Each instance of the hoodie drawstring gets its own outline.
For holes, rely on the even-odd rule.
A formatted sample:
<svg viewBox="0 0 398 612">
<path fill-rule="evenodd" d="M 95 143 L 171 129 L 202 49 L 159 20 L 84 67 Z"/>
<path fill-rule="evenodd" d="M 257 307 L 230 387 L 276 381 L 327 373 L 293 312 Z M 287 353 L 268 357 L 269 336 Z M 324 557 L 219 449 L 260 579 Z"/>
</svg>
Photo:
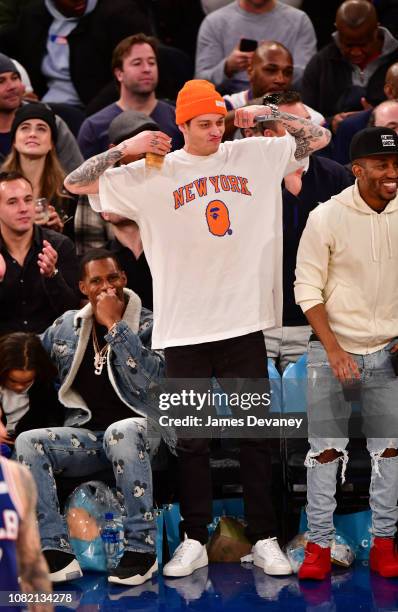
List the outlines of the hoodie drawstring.
<svg viewBox="0 0 398 612">
<path fill-rule="evenodd" d="M 371 244 L 373 261 L 375 262 L 377 261 L 377 257 L 375 245 L 375 234 L 374 219 L 374 215 L 372 214 L 370 215 L 371 223 Z"/>
<path fill-rule="evenodd" d="M 383 217 L 385 220 L 387 237 L 388 251 L 388 258 L 391 259 L 393 258 L 393 249 L 390 229 L 389 218 L 388 214 L 382 214 L 377 217 L 380 221 Z M 378 261 L 378 255 L 376 251 L 375 221 L 376 215 L 371 213 L 370 217 L 371 225 L 371 239 L 372 257 L 374 262 Z"/>
<path fill-rule="evenodd" d="M 386 222 L 387 232 L 387 236 L 389 255 L 389 259 L 392 259 L 393 257 L 393 250 L 390 232 L 389 215 L 387 214 L 385 215 L 384 215 Z"/>
</svg>

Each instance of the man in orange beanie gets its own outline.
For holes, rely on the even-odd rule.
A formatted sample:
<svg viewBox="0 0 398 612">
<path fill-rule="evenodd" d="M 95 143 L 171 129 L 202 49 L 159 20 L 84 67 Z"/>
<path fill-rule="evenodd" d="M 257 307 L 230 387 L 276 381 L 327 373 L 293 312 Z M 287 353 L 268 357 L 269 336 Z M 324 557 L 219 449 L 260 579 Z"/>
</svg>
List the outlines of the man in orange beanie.
<svg viewBox="0 0 398 612">
<path fill-rule="evenodd" d="M 258 138 L 222 143 L 226 103 L 210 82 L 194 79 L 185 84 L 177 98 L 176 121 L 184 137 L 185 147 L 168 155 L 171 139 L 161 132 L 144 132 L 89 160 L 66 178 L 65 185 L 70 192 L 90 194 L 90 202 L 95 210 L 113 212 L 135 220 L 140 228 L 144 249 L 152 272 L 154 297 L 154 322 L 152 348 L 165 350 L 167 377 L 193 379 L 202 390 L 211 378 L 257 380 L 256 388 L 264 389 L 267 376 L 267 359 L 262 330 L 280 324 L 282 309 L 282 243 L 281 180 L 300 166 L 300 160 L 329 143 L 329 131 L 304 119 L 279 112 L 276 107 L 252 106 L 236 110 L 235 124 L 241 128 L 253 126 L 257 115 L 280 120 L 288 133 L 282 138 Z M 166 576 L 186 576 L 208 563 L 205 544 L 208 536 L 207 525 L 212 519 L 209 440 L 211 433 L 200 417 L 184 438 L 179 430 L 179 477 L 183 540 L 164 570 Z M 291 568 L 276 539 L 277 525 L 271 501 L 271 464 L 267 444 L 259 430 L 241 437 L 239 420 L 235 430 L 241 438 L 241 469 L 248 537 L 253 545 L 253 562 L 272 575 L 290 574 Z M 166 156 L 162 168 L 147 168 L 144 160 L 116 168 L 109 169 L 124 156 L 148 153 Z M 199 408 L 191 404 L 183 410 L 198 415 Z"/>
</svg>

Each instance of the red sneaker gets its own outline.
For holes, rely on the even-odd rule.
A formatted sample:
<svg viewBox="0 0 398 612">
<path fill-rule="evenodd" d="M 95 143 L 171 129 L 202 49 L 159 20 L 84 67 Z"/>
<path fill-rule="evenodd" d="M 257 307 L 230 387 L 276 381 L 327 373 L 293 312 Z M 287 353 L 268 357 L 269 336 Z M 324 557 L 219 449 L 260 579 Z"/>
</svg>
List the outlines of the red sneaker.
<svg viewBox="0 0 398 612">
<path fill-rule="evenodd" d="M 298 572 L 298 579 L 304 579 L 323 580 L 331 573 L 331 552 L 330 547 L 324 548 L 314 543 L 308 542 L 305 551 L 305 559 Z"/>
<path fill-rule="evenodd" d="M 375 537 L 370 552 L 370 569 L 386 578 L 398 576 L 398 554 L 394 547 L 394 538 L 385 538 Z"/>
</svg>

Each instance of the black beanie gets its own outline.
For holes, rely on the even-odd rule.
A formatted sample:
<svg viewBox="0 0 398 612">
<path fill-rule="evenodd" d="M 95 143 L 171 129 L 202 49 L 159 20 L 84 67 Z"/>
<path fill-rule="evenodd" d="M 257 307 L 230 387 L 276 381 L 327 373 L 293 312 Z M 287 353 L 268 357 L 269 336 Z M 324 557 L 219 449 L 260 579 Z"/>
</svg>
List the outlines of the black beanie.
<svg viewBox="0 0 398 612">
<path fill-rule="evenodd" d="M 56 119 L 55 115 L 51 109 L 41 103 L 31 103 L 20 106 L 16 113 L 12 125 L 10 134 L 12 144 L 14 141 L 16 131 L 20 124 L 30 119 L 40 119 L 46 123 L 47 123 L 51 130 L 52 140 L 55 146 L 57 140 L 58 132 L 56 124 Z"/>
</svg>

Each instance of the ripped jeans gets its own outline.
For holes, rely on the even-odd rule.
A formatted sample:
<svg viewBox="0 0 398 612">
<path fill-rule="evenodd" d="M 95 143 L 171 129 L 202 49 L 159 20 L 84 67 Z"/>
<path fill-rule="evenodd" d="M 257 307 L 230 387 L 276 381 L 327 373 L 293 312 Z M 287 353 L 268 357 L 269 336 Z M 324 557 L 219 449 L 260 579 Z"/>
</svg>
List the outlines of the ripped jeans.
<svg viewBox="0 0 398 612">
<path fill-rule="evenodd" d="M 333 514 L 336 507 L 335 493 L 338 467 L 342 464 L 342 479 L 343 483 L 348 457 L 346 447 L 348 443 L 348 421 L 352 408 L 351 402 L 345 399 L 342 386 L 331 371 L 325 350 L 319 341 L 310 341 L 308 351 L 308 420 L 310 449 L 305 460 L 307 471 L 307 513 L 310 541 L 325 547 L 329 546 L 334 536 Z M 385 449 L 398 449 L 398 379 L 393 371 L 389 349 L 396 343 L 395 339 L 380 351 L 365 355 L 352 354 L 359 367 L 361 382 L 356 391 L 356 403 L 360 405 L 364 432 L 367 438 L 367 448 L 371 456 L 372 465 L 369 503 L 372 511 L 372 535 L 379 537 L 393 537 L 396 531 L 398 487 L 398 456 L 382 457 Z M 316 459 L 324 450 L 334 449 L 342 455 L 328 463 L 321 463 Z"/>
</svg>

